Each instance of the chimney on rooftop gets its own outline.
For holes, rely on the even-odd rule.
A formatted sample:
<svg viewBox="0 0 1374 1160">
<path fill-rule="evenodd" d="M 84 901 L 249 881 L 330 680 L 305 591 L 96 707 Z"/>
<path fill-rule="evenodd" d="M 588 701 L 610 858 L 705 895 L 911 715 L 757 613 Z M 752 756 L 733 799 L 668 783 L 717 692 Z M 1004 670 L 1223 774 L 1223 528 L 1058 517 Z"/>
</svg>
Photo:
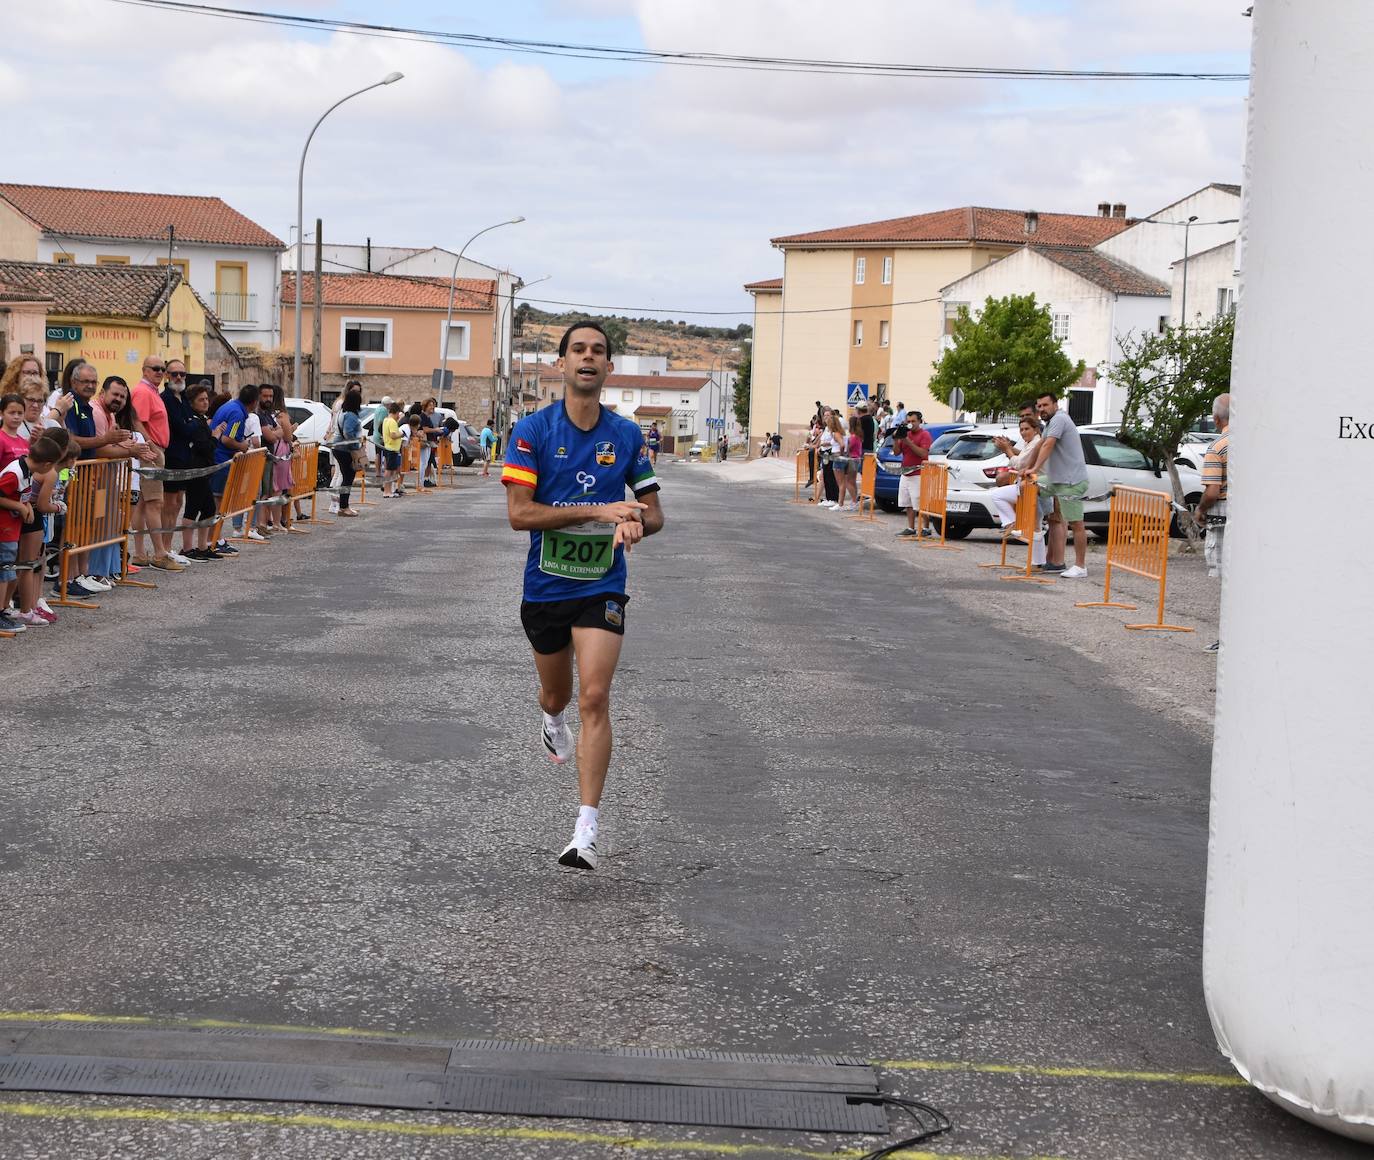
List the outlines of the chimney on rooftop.
<svg viewBox="0 0 1374 1160">
<path fill-rule="evenodd" d="M 1114 203 L 1111 210 L 1113 218 L 1118 218 L 1125 219 L 1127 207 L 1125 203 Z"/>
<path fill-rule="evenodd" d="M 1038 220 L 1039 216 L 1037 211 L 1032 210 L 1025 212 L 1024 225 L 1024 231 L 1027 236 L 1034 235 L 1038 229 Z"/>
<path fill-rule="evenodd" d="M 1112 206 L 1110 202 L 1099 202 L 1097 208 L 1098 215 L 1102 217 L 1110 217 L 1112 213 Z"/>
</svg>

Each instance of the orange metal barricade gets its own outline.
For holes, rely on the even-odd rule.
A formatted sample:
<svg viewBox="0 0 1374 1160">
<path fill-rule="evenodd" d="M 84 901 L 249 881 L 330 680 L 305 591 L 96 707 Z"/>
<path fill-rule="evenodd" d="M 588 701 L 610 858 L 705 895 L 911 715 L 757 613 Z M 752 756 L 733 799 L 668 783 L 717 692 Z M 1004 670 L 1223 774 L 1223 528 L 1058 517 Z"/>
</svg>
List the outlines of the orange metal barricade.
<svg viewBox="0 0 1374 1160">
<path fill-rule="evenodd" d="M 1111 578 L 1114 567 L 1158 583 L 1158 602 L 1157 621 L 1152 624 L 1126 624 L 1126 629 L 1183 632 L 1193 632 L 1192 628 L 1164 623 L 1169 538 L 1172 519 L 1172 499 L 1168 493 L 1117 485 L 1113 490 L 1110 506 L 1107 557 L 1103 600 L 1096 602 L 1078 602 L 1075 607 L 1104 607 L 1136 610 L 1138 605 L 1111 601 Z"/>
<path fill-rule="evenodd" d="M 445 436 L 440 438 L 435 448 L 436 477 L 439 485 L 443 485 L 445 471 L 449 472 L 449 486 L 456 486 L 457 475 L 455 462 L 453 456 L 451 437 Z"/>
<path fill-rule="evenodd" d="M 67 592 L 69 581 L 74 578 L 71 567 L 72 557 L 85 552 L 117 545 L 121 548 L 121 585 L 155 589 L 155 584 L 128 579 L 128 541 L 132 500 L 131 461 L 127 459 L 81 460 L 72 470 L 66 494 L 68 508 L 59 568 L 59 594 L 54 603 L 60 606 L 93 609 L 99 607 L 95 602 L 72 599 Z"/>
<path fill-rule="evenodd" d="M 220 499 L 218 517 L 212 534 L 216 540 L 224 538 L 223 530 L 225 522 L 241 515 L 245 516 L 244 534 L 232 537 L 236 542 L 257 543 L 247 537 L 246 532 L 251 526 L 251 521 L 259 495 L 267 451 L 261 447 L 248 452 L 240 453 L 230 460 L 224 489 Z"/>
<path fill-rule="evenodd" d="M 296 500 L 309 501 L 311 521 L 316 519 L 316 492 L 319 446 L 314 443 L 295 443 L 292 448 L 291 467 L 291 483 L 283 513 L 283 522 L 290 533 L 308 534 L 309 529 L 294 527 Z"/>
<path fill-rule="evenodd" d="M 1036 483 L 1023 481 L 1015 508 L 1015 527 L 1027 533 L 1027 549 L 1024 570 L 1014 575 L 999 577 L 1004 581 L 1050 584 L 1056 583 L 1054 578 L 1036 573 L 1033 565 L 1034 538 L 1039 526 L 1040 516 L 1038 506 L 1038 487 Z M 1006 553 L 1006 538 L 1003 543 L 1003 560 Z"/>
<path fill-rule="evenodd" d="M 802 491 L 806 485 L 808 450 L 804 448 L 795 453 L 795 476 L 794 497 L 790 502 L 799 504 L 815 502 L 815 495 L 808 499 L 802 498 Z"/>
<path fill-rule="evenodd" d="M 400 483 L 406 486 L 406 477 L 409 473 L 414 472 L 415 478 L 413 489 L 416 494 L 424 494 L 422 466 L 423 460 L 422 452 L 423 440 L 417 437 L 412 437 L 404 446 L 402 450 L 402 460 L 400 472 Z"/>
<path fill-rule="evenodd" d="M 876 503 L 875 497 L 877 458 L 873 453 L 866 453 L 863 457 L 863 465 L 860 475 L 860 484 L 857 511 L 848 518 L 869 521 L 876 521 L 875 507 Z M 863 507 L 867 501 L 867 515 Z"/>
<path fill-rule="evenodd" d="M 1008 546 L 1013 537 L 1009 534 L 1013 531 L 1021 531 L 1028 542 L 1032 542 L 1039 531 L 1039 514 L 1035 504 L 1031 505 L 1029 517 L 1023 513 L 1021 497 L 1026 487 L 1023 481 L 1015 507 L 1016 518 L 1012 526 L 1001 530 L 1001 551 L 1000 560 L 995 563 L 981 563 L 976 566 L 981 569 L 1020 570 L 1020 565 L 1006 563 Z M 1030 522 L 1030 530 L 1026 530 L 1026 522 Z"/>
<path fill-rule="evenodd" d="M 920 487 L 918 503 L 918 529 L 925 520 L 938 519 L 940 524 L 939 541 L 928 541 L 918 536 L 916 542 L 919 547 L 947 550 L 962 550 L 946 542 L 947 517 L 946 512 L 949 471 L 944 464 L 931 464 L 927 462 L 922 467 L 920 474 Z"/>
</svg>

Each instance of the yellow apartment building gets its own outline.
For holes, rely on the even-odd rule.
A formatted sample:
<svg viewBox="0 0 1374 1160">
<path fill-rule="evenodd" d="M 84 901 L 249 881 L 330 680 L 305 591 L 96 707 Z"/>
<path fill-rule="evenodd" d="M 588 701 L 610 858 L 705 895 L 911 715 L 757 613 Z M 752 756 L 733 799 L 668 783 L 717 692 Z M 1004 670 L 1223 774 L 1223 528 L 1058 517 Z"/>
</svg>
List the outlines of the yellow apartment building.
<svg viewBox="0 0 1374 1160">
<path fill-rule="evenodd" d="M 784 454 L 796 447 L 817 402 L 842 407 L 853 383 L 866 384 L 868 398 L 901 401 L 933 418 L 942 412 L 927 388 L 947 325 L 940 288 L 1032 242 L 1039 247 L 1089 248 L 1129 227 L 1124 205 L 1103 205 L 1096 214 L 1069 214 L 967 207 L 772 238 L 784 258 L 783 278 L 747 284 L 755 305 L 755 339 L 750 434 L 778 431 L 784 435 Z"/>
</svg>

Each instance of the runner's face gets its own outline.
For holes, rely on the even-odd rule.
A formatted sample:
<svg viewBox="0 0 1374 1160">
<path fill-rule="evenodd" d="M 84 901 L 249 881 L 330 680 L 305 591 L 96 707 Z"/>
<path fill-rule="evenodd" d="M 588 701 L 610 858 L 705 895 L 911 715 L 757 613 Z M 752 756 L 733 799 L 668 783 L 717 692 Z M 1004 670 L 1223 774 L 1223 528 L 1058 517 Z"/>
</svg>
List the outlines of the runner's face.
<svg viewBox="0 0 1374 1160">
<path fill-rule="evenodd" d="M 570 335 L 565 354 L 562 359 L 565 387 L 586 394 L 599 392 L 613 366 L 608 356 L 606 340 L 598 331 L 588 328 L 576 330 Z"/>
</svg>

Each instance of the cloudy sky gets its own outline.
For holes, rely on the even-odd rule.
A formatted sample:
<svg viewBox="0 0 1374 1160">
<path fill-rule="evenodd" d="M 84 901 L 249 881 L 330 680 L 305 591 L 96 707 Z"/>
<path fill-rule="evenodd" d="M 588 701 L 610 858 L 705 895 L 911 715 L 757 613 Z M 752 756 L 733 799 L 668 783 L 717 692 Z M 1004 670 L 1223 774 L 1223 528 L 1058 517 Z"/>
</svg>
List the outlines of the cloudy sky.
<svg viewBox="0 0 1374 1160">
<path fill-rule="evenodd" d="M 11 50 L 0 62 L 0 90 L 12 129 L 6 181 L 217 195 L 286 240 L 294 225 L 297 162 L 308 128 L 334 99 L 398 69 L 406 80 L 361 96 L 333 114 L 314 139 L 306 172 L 306 219 L 323 218 L 326 240 L 457 247 L 482 226 L 523 213 L 528 220 L 480 238 L 471 255 L 533 279 L 552 274 L 530 296 L 684 318 L 713 310 L 748 316 L 741 283 L 782 273 L 768 237 L 969 204 L 1091 213 L 1099 201 L 1123 202 L 1141 216 L 1210 181 L 1240 181 L 1245 83 L 1178 81 L 994 81 L 785 75 L 584 60 L 299 29 L 148 9 L 110 0 L 4 0 Z M 491 0 L 217 0 L 223 6 L 521 39 L 806 58 L 1025 67 L 1247 72 L 1250 26 L 1237 0 Z"/>
</svg>

